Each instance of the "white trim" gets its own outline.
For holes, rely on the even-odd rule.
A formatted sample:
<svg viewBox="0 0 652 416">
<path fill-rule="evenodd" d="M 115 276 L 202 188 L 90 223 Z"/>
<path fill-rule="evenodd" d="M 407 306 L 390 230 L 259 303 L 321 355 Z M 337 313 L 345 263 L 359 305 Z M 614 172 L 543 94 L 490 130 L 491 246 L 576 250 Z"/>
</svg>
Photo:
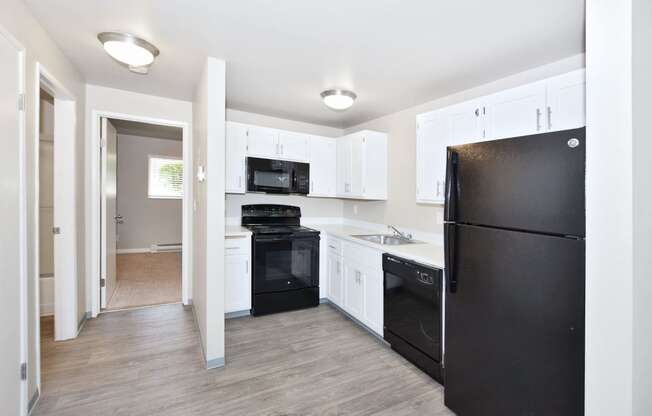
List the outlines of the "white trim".
<svg viewBox="0 0 652 416">
<path fill-rule="evenodd" d="M 20 338 L 20 361 L 29 365 L 29 337 L 28 314 L 29 301 L 28 286 L 28 263 L 27 208 L 27 160 L 26 155 L 27 151 L 26 142 L 27 138 L 26 131 L 26 106 L 18 111 L 19 151 L 19 247 L 20 259 L 19 263 L 20 289 L 20 310 L 19 314 Z M 19 68 L 18 69 L 19 83 L 18 88 L 19 94 L 26 95 L 26 50 L 4 27 L 0 25 L 0 35 L 6 38 L 16 49 Z M 26 415 L 29 401 L 28 380 L 20 380 L 20 416 Z"/>
<path fill-rule="evenodd" d="M 91 128 L 88 157 L 90 158 L 90 171 L 86 172 L 91 181 L 90 194 L 86 197 L 90 199 L 90 228 L 88 232 L 90 236 L 90 259 L 86 258 L 90 265 L 90 273 L 87 277 L 87 285 L 90 289 L 91 307 L 91 316 L 96 318 L 101 311 L 100 306 L 101 247 L 100 242 L 100 166 L 101 168 L 99 145 L 100 141 L 99 134 L 100 121 L 102 117 L 182 128 L 183 159 L 184 165 L 184 196 L 182 200 L 182 244 L 184 248 L 182 255 L 182 301 L 184 305 L 188 305 L 190 301 L 190 263 L 192 259 L 192 254 L 190 221 L 192 202 L 192 139 L 189 123 L 181 121 L 134 115 L 107 111 L 91 110 Z"/>
<path fill-rule="evenodd" d="M 72 100 L 77 104 L 76 100 L 69 90 L 52 75 L 42 63 L 36 61 L 34 77 L 34 129 L 33 146 L 34 150 L 33 157 L 35 162 L 33 172 L 35 178 L 34 185 L 34 206 L 39 207 L 39 165 L 40 137 L 39 133 L 40 127 L 40 89 L 42 88 L 54 97 Z M 40 267 L 39 263 L 40 251 L 39 245 L 40 237 L 40 214 L 39 209 L 35 209 L 33 219 L 34 223 L 33 238 L 35 242 L 33 267 L 34 273 L 32 277 L 35 286 L 34 313 L 35 319 L 34 326 L 36 335 L 34 340 L 36 377 L 36 388 L 41 391 L 41 369 L 40 324 L 41 309 L 40 300 Z M 78 302 L 75 298 L 68 306 L 75 308 L 74 319 L 74 334 L 71 338 L 77 337 L 77 315 L 76 311 Z M 75 289 L 79 274 L 78 272 L 75 277 Z M 56 300 L 51 307 L 56 310 Z M 75 138 L 78 130 L 75 127 Z M 55 313 L 55 324 L 58 318 Z M 77 188 L 72 191 L 77 193 Z M 74 262 L 78 262 L 76 256 Z"/>
</svg>

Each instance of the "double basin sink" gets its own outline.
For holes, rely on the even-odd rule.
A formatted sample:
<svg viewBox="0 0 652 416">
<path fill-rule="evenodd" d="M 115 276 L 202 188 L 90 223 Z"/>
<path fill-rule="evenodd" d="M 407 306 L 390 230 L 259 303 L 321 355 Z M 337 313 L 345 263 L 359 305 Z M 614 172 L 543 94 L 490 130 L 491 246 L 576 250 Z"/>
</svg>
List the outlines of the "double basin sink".
<svg viewBox="0 0 652 416">
<path fill-rule="evenodd" d="M 397 245 L 416 244 L 422 242 L 415 240 L 400 236 L 388 234 L 371 234 L 367 235 L 353 235 L 353 237 L 370 242 L 377 244 L 384 245 Z"/>
</svg>

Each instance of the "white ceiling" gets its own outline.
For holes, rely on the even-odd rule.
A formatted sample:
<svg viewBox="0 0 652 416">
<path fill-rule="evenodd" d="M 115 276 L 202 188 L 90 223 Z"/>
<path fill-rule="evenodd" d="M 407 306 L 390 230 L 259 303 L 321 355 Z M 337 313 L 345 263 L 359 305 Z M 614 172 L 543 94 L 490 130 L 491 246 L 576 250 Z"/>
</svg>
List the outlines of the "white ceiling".
<svg viewBox="0 0 652 416">
<path fill-rule="evenodd" d="M 163 139 L 175 140 L 182 141 L 183 131 L 181 128 L 169 126 L 138 122 L 134 121 L 117 119 L 111 119 L 111 123 L 116 127 L 116 132 L 121 135 L 125 135 Z"/>
<path fill-rule="evenodd" d="M 194 85 L 200 74 L 205 55 L 225 59 L 227 63 L 227 107 L 337 127 L 346 127 L 584 51 L 584 0 L 336 0 L 322 1 L 300 0 L 144 0 L 119 2 L 102 0 L 25 0 L 44 27 L 81 71 L 89 83 L 186 100 L 192 100 Z M 147 76 L 132 74 L 109 58 L 96 39 L 96 34 L 103 31 L 127 31 L 141 36 L 155 44 L 162 52 Z M 333 87 L 353 89 L 359 97 L 353 108 L 345 112 L 335 112 L 324 107 L 319 98 L 320 91 Z"/>
</svg>

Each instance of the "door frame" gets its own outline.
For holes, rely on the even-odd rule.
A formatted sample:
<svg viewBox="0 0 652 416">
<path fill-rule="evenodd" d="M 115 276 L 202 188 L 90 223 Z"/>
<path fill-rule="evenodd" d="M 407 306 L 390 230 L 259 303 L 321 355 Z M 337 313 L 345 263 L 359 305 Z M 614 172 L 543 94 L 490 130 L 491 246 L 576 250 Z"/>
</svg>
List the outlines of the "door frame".
<svg viewBox="0 0 652 416">
<path fill-rule="evenodd" d="M 102 194 L 101 189 L 101 155 L 100 138 L 101 118 L 115 119 L 182 128 L 182 154 L 184 171 L 183 175 L 182 222 L 182 301 L 183 305 L 190 305 L 190 278 L 192 257 L 191 234 L 191 220 L 193 195 L 192 184 L 192 148 L 190 126 L 188 122 L 105 111 L 91 110 L 91 130 L 90 145 L 94 147 L 91 153 L 90 170 L 91 191 L 89 196 L 90 200 L 90 231 L 91 247 L 89 284 L 91 296 L 91 316 L 96 318 L 101 311 L 100 284 L 102 270 L 101 261 L 102 256 L 101 211 Z"/>
<path fill-rule="evenodd" d="M 35 304 L 33 304 L 35 320 L 35 350 L 36 382 L 37 388 L 41 391 L 41 345 L 40 322 L 40 228 L 39 191 L 40 187 L 39 174 L 40 146 L 40 90 L 43 89 L 57 100 L 72 102 L 72 122 L 76 123 L 76 101 L 74 96 L 41 62 L 36 62 L 35 66 L 34 91 L 34 131 L 33 144 L 34 152 L 33 156 L 35 161 L 32 173 L 34 177 L 34 233 L 32 237 L 36 243 L 34 249 L 34 260 L 33 267 L 34 273 L 32 277 L 35 290 Z M 55 278 L 54 287 L 54 302 L 55 340 L 62 340 L 76 338 L 79 331 L 79 326 L 77 321 L 78 311 L 77 286 L 78 272 L 73 276 L 68 277 L 74 281 L 63 284 Z M 77 187 L 71 187 L 76 202 L 77 196 Z M 77 264 L 77 251 L 75 246 L 73 263 Z M 70 231 L 76 238 L 77 228 L 76 223 L 74 228 Z M 74 139 L 77 130 L 76 124 L 73 128 L 75 132 Z M 57 259 L 55 255 L 54 260 L 56 265 Z"/>
<path fill-rule="evenodd" d="M 4 37 L 16 50 L 19 68 L 19 81 L 18 90 L 23 99 L 22 108 L 18 109 L 19 170 L 18 174 L 19 184 L 19 247 L 20 257 L 19 261 L 20 301 L 19 323 L 21 334 L 18 340 L 20 347 L 21 362 L 29 365 L 29 336 L 28 313 L 29 298 L 28 289 L 28 244 L 29 240 L 27 226 L 27 158 L 26 111 L 26 49 L 10 32 L 0 25 L 0 36 Z M 20 383 L 20 415 L 25 416 L 28 412 L 29 395 L 28 388 L 28 376 L 23 380 L 17 377 Z"/>
</svg>

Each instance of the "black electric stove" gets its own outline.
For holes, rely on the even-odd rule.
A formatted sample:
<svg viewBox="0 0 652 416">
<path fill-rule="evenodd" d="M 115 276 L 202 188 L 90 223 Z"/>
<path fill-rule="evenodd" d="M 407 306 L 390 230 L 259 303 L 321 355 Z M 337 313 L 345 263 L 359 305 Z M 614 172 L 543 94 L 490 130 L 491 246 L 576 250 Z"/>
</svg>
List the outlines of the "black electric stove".
<svg viewBox="0 0 652 416">
<path fill-rule="evenodd" d="M 251 313 L 255 316 L 316 306 L 319 304 L 319 231 L 314 230 L 300 225 L 301 212 L 299 207 L 280 205 L 259 204 L 242 206 L 242 224 L 253 232 L 252 243 L 252 308 Z"/>
</svg>

